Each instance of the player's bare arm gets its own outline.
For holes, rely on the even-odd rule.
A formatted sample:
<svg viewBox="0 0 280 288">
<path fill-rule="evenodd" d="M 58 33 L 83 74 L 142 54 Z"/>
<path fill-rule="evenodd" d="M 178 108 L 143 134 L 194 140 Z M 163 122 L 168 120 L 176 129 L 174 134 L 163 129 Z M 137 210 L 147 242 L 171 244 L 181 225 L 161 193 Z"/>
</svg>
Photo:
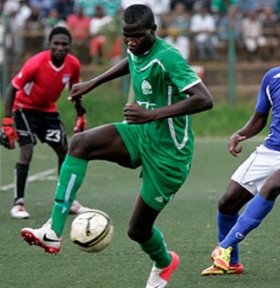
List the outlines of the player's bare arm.
<svg viewBox="0 0 280 288">
<path fill-rule="evenodd" d="M 249 120 L 242 129 L 232 134 L 228 145 L 228 149 L 231 154 L 236 157 L 242 152 L 243 147 L 241 146 L 238 147 L 238 144 L 243 141 L 247 139 L 251 138 L 259 133 L 266 125 L 268 117 L 268 114 L 263 114 L 256 111 L 255 111 L 251 118 Z"/>
<path fill-rule="evenodd" d="M 202 82 L 201 82 L 196 85 L 186 90 L 185 92 L 188 96 L 186 99 L 175 104 L 169 106 L 163 107 L 153 110 L 155 114 L 155 120 L 186 115 L 190 115 L 194 114 L 211 109 L 212 109 L 213 105 L 213 100 L 211 95 L 209 91 Z"/>
<path fill-rule="evenodd" d="M 14 101 L 17 90 L 13 85 L 9 85 L 5 98 L 4 111 L 4 116 L 7 117 L 12 117 L 12 108 Z"/>
<path fill-rule="evenodd" d="M 187 90 L 186 92 L 190 97 L 184 100 L 172 105 L 159 108 L 152 110 L 147 109 L 139 105 L 135 104 L 127 104 L 124 110 L 124 116 L 126 121 L 131 124 L 140 124 L 162 119 L 186 115 L 194 114 L 203 111 L 211 109 L 213 106 L 213 102 L 212 97 L 206 87 L 201 82 L 193 87 Z"/>
<path fill-rule="evenodd" d="M 15 147 L 15 141 L 19 141 L 19 137 L 17 132 L 14 126 L 14 120 L 12 117 L 12 109 L 15 98 L 15 97 L 17 90 L 13 85 L 9 85 L 8 89 L 7 90 L 5 98 L 4 111 L 4 116 L 2 120 L 2 126 L 0 130 L 0 144 L 4 146 L 5 148 L 10 149 L 14 149 Z"/>
<path fill-rule="evenodd" d="M 130 73 L 128 64 L 128 60 L 129 59 L 125 58 L 124 59 L 110 69 L 104 72 L 104 73 L 97 77 L 85 82 L 83 82 L 73 85 L 69 95 L 68 100 L 72 101 L 76 98 L 80 98 L 85 94 L 102 84 L 109 81 L 120 77 L 126 75 Z"/>
<path fill-rule="evenodd" d="M 151 112 L 154 110 L 150 110 L 143 107 L 137 104 L 126 104 L 125 108 L 124 109 L 124 117 L 127 123 L 132 124 L 141 124 L 150 122 L 155 120 L 155 113 Z"/>
</svg>

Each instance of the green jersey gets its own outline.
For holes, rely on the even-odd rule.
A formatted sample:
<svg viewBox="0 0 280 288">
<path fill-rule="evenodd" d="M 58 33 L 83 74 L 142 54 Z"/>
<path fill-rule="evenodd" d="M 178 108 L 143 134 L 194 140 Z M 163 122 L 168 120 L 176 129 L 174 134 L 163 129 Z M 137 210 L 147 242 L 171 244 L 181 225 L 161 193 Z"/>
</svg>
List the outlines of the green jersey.
<svg viewBox="0 0 280 288">
<path fill-rule="evenodd" d="M 83 7 L 84 11 L 84 14 L 90 17 L 94 17 L 95 15 L 95 10 L 96 6 L 102 6 L 104 10 L 105 15 L 108 15 L 114 17 L 117 13 L 120 8 L 120 0 L 76 0 L 75 3 L 75 8 L 79 7 L 79 6 Z"/>
<path fill-rule="evenodd" d="M 188 96 L 184 91 L 202 81 L 190 67 L 177 49 L 176 49 L 161 38 L 157 38 L 150 50 L 144 55 L 140 56 L 136 56 L 128 50 L 128 55 L 129 65 L 135 97 L 138 104 L 148 109 L 154 109 L 174 104 L 187 98 Z M 176 159 L 189 162 L 191 160 L 193 151 L 193 133 L 190 115 L 176 117 L 154 121 L 143 125 L 143 132 L 147 141 L 155 148 L 157 152 L 162 153 Z"/>
<path fill-rule="evenodd" d="M 227 0 L 229 1 L 221 0 L 213 0 L 211 4 L 211 9 L 216 12 L 226 13 L 228 11 L 228 7 L 231 6 L 236 6 L 238 1 L 236 0 Z"/>
</svg>

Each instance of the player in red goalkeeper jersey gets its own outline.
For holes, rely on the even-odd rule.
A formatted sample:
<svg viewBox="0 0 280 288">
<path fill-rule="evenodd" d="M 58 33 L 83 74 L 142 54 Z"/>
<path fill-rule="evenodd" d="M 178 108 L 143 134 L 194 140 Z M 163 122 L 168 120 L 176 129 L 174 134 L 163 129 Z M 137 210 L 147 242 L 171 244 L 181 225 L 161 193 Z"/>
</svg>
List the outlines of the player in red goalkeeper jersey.
<svg viewBox="0 0 280 288">
<path fill-rule="evenodd" d="M 23 66 L 19 72 L 12 80 L 6 94 L 0 139 L 1 144 L 10 149 L 15 149 L 15 141 L 18 141 L 20 147 L 19 158 L 15 167 L 15 184 L 14 203 L 10 213 L 13 218 L 29 218 L 30 214 L 26 210 L 24 204 L 24 197 L 29 168 L 32 157 L 34 145 L 36 144 L 36 136 L 40 141 L 48 144 L 56 152 L 58 159 L 58 171 L 67 153 L 67 143 L 66 132 L 57 109 L 56 103 L 67 84 L 71 90 L 72 85 L 79 82 L 80 76 L 80 63 L 78 59 L 69 53 L 72 38 L 70 33 L 65 27 L 55 27 L 51 32 L 49 36 L 49 50 L 38 53 L 28 60 Z M 86 123 L 85 110 L 82 105 L 81 101 L 74 103 L 77 116 L 76 124 L 74 128 L 74 133 L 84 131 Z M 72 203 L 71 212 L 75 214 L 88 209 L 77 202 Z"/>
</svg>

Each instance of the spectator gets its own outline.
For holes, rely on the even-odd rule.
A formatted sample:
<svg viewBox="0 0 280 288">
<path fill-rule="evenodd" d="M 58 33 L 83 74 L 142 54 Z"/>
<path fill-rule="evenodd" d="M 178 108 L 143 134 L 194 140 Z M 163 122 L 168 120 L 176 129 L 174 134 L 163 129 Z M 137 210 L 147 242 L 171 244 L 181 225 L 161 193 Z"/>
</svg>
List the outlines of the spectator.
<svg viewBox="0 0 280 288">
<path fill-rule="evenodd" d="M 163 39 L 165 40 L 179 50 L 182 55 L 184 59 L 189 60 L 190 52 L 190 47 L 189 40 L 187 37 L 180 35 L 180 31 L 178 29 L 174 28 L 169 28 L 168 31 L 168 36 L 167 36 Z"/>
<path fill-rule="evenodd" d="M 106 36 L 102 34 L 102 27 L 111 22 L 113 19 L 110 15 L 105 16 L 103 8 L 102 6 L 96 6 L 95 9 L 95 16 L 91 19 L 90 24 L 90 34 L 91 38 L 90 43 L 90 55 L 94 61 L 95 60 L 96 60 L 98 64 L 102 64 L 104 55 L 104 45 L 105 45 L 107 41 L 107 37 Z"/>
<path fill-rule="evenodd" d="M 238 5 L 238 0 L 213 0 L 211 4 L 211 10 L 214 14 L 215 15 L 216 23 L 219 21 L 222 16 L 227 15 L 228 18 L 229 28 L 232 27 L 234 28 L 234 22 L 238 8 L 237 3 Z"/>
<path fill-rule="evenodd" d="M 1 5 L 3 5 L 2 10 L 3 8 L 3 12 L 7 15 L 11 15 L 17 12 L 19 8 L 20 4 L 19 3 L 20 1 L 11 0 L 7 0 Z"/>
<path fill-rule="evenodd" d="M 195 3 L 198 1 L 196 0 L 171 0 L 170 7 L 170 8 L 172 12 L 179 1 L 180 3 L 184 4 L 186 11 L 193 11 L 194 9 Z"/>
<path fill-rule="evenodd" d="M 4 58 L 4 48 L 3 50 L 4 38 L 5 34 L 4 31 L 5 27 L 4 29 L 3 19 L 4 18 L 0 17 L 0 65 L 2 65 Z"/>
<path fill-rule="evenodd" d="M 218 59 L 217 51 L 215 46 L 217 41 L 216 34 L 215 18 L 209 13 L 208 8 L 202 5 L 197 13 L 194 14 L 191 19 L 190 28 L 191 33 L 193 33 L 194 37 L 194 45 L 196 49 L 197 47 L 198 53 L 198 61 L 206 61 L 207 59 L 214 60 Z"/>
<path fill-rule="evenodd" d="M 257 4 L 255 0 L 238 0 L 237 4 L 239 13 L 243 14 L 241 15 L 246 17 L 248 12 L 257 10 Z"/>
<path fill-rule="evenodd" d="M 108 16 L 114 17 L 118 12 L 120 10 L 121 0 L 100 0 L 100 3 L 96 5 L 103 6 L 105 15 L 110 15 Z"/>
<path fill-rule="evenodd" d="M 211 9 L 213 12 L 217 12 L 222 14 L 230 12 L 236 10 L 237 4 L 238 4 L 238 0 L 213 0 L 211 3 Z"/>
<path fill-rule="evenodd" d="M 27 21 L 30 16 L 32 12 L 31 8 L 28 6 L 25 0 L 17 0 L 13 2 L 17 2 L 19 4 L 13 6 L 12 9 L 9 6 L 10 1 L 6 2 L 6 4 L 4 7 L 4 11 L 8 11 L 8 15 L 10 19 L 10 28 L 12 39 L 13 55 L 12 60 L 13 64 L 19 64 L 23 58 L 25 49 L 25 40 L 23 35 L 22 34 L 25 30 L 26 32 L 26 27 Z"/>
<path fill-rule="evenodd" d="M 40 8 L 38 7 L 31 7 L 31 14 L 27 20 L 26 23 L 26 30 L 25 39 L 26 43 L 25 47 L 26 53 L 25 57 L 29 58 L 40 51 L 41 51 L 42 47 L 37 45 L 39 44 L 37 43 L 43 43 L 44 37 L 44 22 L 40 15 Z"/>
<path fill-rule="evenodd" d="M 79 6 L 83 7 L 84 9 L 84 13 L 86 16 L 93 17 L 95 12 L 95 7 L 98 6 L 103 6 L 105 15 L 110 15 L 108 16 L 114 17 L 117 13 L 120 8 L 120 0 L 75 0 L 75 8 Z"/>
<path fill-rule="evenodd" d="M 167 34 L 168 34 L 164 39 L 171 44 L 180 51 L 184 58 L 184 59 L 189 60 L 190 50 L 189 40 L 187 34 L 189 29 L 190 19 L 187 13 L 185 4 L 182 2 L 177 2 L 175 5 L 173 12 L 172 10 L 172 15 L 167 23 Z"/>
<path fill-rule="evenodd" d="M 190 23 L 190 19 L 188 14 L 186 10 L 186 7 L 183 2 L 177 2 L 175 5 L 173 12 L 172 10 L 172 15 L 170 18 L 168 25 L 168 27 L 173 29 L 177 29 L 179 30 L 181 35 L 186 35 L 187 32 L 189 28 Z"/>
<path fill-rule="evenodd" d="M 54 8 L 58 11 L 60 19 L 62 19 L 66 21 L 67 17 L 71 14 L 73 14 L 74 10 L 74 6 L 75 0 L 56 0 L 54 4 Z"/>
<path fill-rule="evenodd" d="M 229 40 L 229 31 L 230 29 L 229 16 L 226 12 L 226 14 L 221 14 L 216 24 L 217 30 L 217 34 L 219 43 L 222 47 L 226 47 Z M 235 13 L 232 17 L 232 27 L 234 28 L 232 32 L 234 42 L 236 46 L 240 43 L 241 39 L 241 33 L 242 27 L 241 29 L 241 24 L 243 17 L 241 13 Z"/>
<path fill-rule="evenodd" d="M 107 47 L 110 47 L 109 50 L 110 65 L 113 66 L 119 62 L 120 62 L 123 57 L 124 52 L 124 48 L 121 29 L 121 22 L 122 16 L 121 18 L 122 9 L 119 9 L 118 13 L 113 17 L 111 21 L 106 24 L 102 26 L 102 32 L 105 36 L 106 34 L 107 42 Z"/>
<path fill-rule="evenodd" d="M 90 28 L 90 24 L 91 18 L 85 15 L 84 16 L 84 11 L 83 7 L 79 6 L 81 7 L 77 7 L 73 14 L 69 15 L 66 20 L 67 27 L 68 27 L 73 37 L 73 54 L 78 57 L 80 61 L 84 64 L 89 62 L 89 48 Z"/>
<path fill-rule="evenodd" d="M 238 0 L 213 0 L 211 4 L 211 10 L 214 16 L 218 34 L 218 40 L 222 40 L 219 44 L 227 50 L 231 47 L 236 47 L 240 38 L 241 30 L 240 13 L 238 13 Z"/>
<path fill-rule="evenodd" d="M 263 54 L 264 47 L 266 44 L 266 40 L 263 35 L 263 30 L 261 21 L 258 19 L 256 11 L 252 11 L 247 14 L 249 15 L 242 19 L 242 38 L 247 54 L 247 59 L 251 61 L 255 59 L 259 51 L 259 55 Z"/>
<path fill-rule="evenodd" d="M 49 13 L 49 12 L 53 7 L 53 0 L 29 0 L 30 6 L 33 8 L 37 8 L 39 10 L 39 14 L 41 18 L 46 18 Z"/>
<path fill-rule="evenodd" d="M 0 17 L 0 63 L 1 67 L 4 62 L 4 50 L 5 32 L 4 32 L 5 30 L 3 22 L 3 17 Z M 1 100 L 4 95 L 2 95 L 3 87 L 4 86 L 1 80 L 0 87 L 0 99 L 1 97 Z M 2 78 L 3 74 L 2 74 L 3 72 L 1 68 L 0 74 L 1 79 L 4 79 Z"/>
<path fill-rule="evenodd" d="M 114 41 L 112 47 L 112 48 L 109 55 L 110 59 L 110 62 L 111 66 L 117 65 L 115 64 L 121 61 L 120 60 L 123 58 L 123 43 L 122 38 L 118 35 L 114 34 L 117 36 L 115 38 L 114 36 Z"/>
<path fill-rule="evenodd" d="M 60 17 L 59 13 L 57 9 L 51 9 L 49 12 L 49 14 L 45 20 L 44 31 L 44 38 L 43 49 L 46 50 L 47 50 L 49 45 L 48 40 L 49 35 L 52 30 L 55 26 L 62 26 L 66 27 L 66 22 L 62 19 Z"/>
<path fill-rule="evenodd" d="M 10 1 L 0 1 L 0 13 L 1 11 L 0 20 L 0 51 L 1 49 L 0 55 L 1 53 L 0 60 L 0 66 L 2 62 L 4 55 L 4 46 L 2 45 L 7 45 L 5 46 L 7 49 L 11 48 L 11 37 L 9 27 L 9 25 L 6 27 L 5 21 L 10 13 L 9 10 L 10 7 L 9 4 L 7 8 L 6 4 L 9 3 L 7 4 L 11 3 Z M 19 9 L 17 8 L 19 5 L 19 1 L 13 1 L 12 3 L 17 3 L 16 4 L 15 6 L 11 5 L 16 8 L 12 9 Z"/>
<path fill-rule="evenodd" d="M 109 38 L 113 40 L 113 43 L 111 44 L 111 48 L 109 56 L 110 58 L 110 62 L 111 66 L 115 65 L 123 59 L 124 49 L 125 51 L 122 36 L 121 28 L 122 22 L 121 24 L 122 14 L 122 9 L 120 8 L 117 14 L 114 16 L 112 21 L 104 27 L 104 29 L 108 29 L 111 37 Z"/>
<path fill-rule="evenodd" d="M 150 7 L 153 11 L 156 16 L 157 14 L 157 17 L 161 17 L 162 14 L 165 14 L 170 12 L 170 0 L 148 0 L 150 1 L 146 1 Z M 133 4 L 137 1 L 132 1 L 134 2 Z"/>
<path fill-rule="evenodd" d="M 276 4 L 275 11 L 277 15 L 278 21 L 280 20 L 280 0 L 276 0 Z"/>
<path fill-rule="evenodd" d="M 40 16 L 40 9 L 37 7 L 31 7 L 31 13 L 29 17 L 26 22 L 26 26 L 28 30 L 33 32 L 34 31 L 41 31 L 44 26 L 42 19 Z"/>
<path fill-rule="evenodd" d="M 262 19 L 263 35 L 266 40 L 266 45 L 264 51 L 264 56 L 265 60 L 268 60 L 274 57 L 279 44 L 279 34 L 277 30 L 278 29 L 277 24 L 277 16 L 275 12 L 270 8 L 268 7 L 263 10 L 263 21 Z"/>
<path fill-rule="evenodd" d="M 257 7 L 258 12 L 262 12 L 264 9 L 269 8 L 273 10 L 274 12 L 276 9 L 277 5 L 277 1 L 275 0 L 255 0 Z"/>
</svg>

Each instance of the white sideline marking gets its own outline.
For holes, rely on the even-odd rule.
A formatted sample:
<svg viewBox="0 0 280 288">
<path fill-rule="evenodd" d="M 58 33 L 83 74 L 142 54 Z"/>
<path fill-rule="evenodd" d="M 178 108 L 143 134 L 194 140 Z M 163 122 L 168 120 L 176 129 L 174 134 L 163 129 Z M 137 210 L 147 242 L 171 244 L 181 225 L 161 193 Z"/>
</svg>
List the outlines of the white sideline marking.
<svg viewBox="0 0 280 288">
<path fill-rule="evenodd" d="M 31 182 L 42 179 L 46 176 L 47 176 L 54 173 L 57 169 L 53 168 L 48 170 L 29 176 L 27 181 L 30 182 Z M 13 183 L 11 183 L 0 187 L 0 191 L 6 191 L 10 189 L 14 188 L 15 184 Z"/>
</svg>

